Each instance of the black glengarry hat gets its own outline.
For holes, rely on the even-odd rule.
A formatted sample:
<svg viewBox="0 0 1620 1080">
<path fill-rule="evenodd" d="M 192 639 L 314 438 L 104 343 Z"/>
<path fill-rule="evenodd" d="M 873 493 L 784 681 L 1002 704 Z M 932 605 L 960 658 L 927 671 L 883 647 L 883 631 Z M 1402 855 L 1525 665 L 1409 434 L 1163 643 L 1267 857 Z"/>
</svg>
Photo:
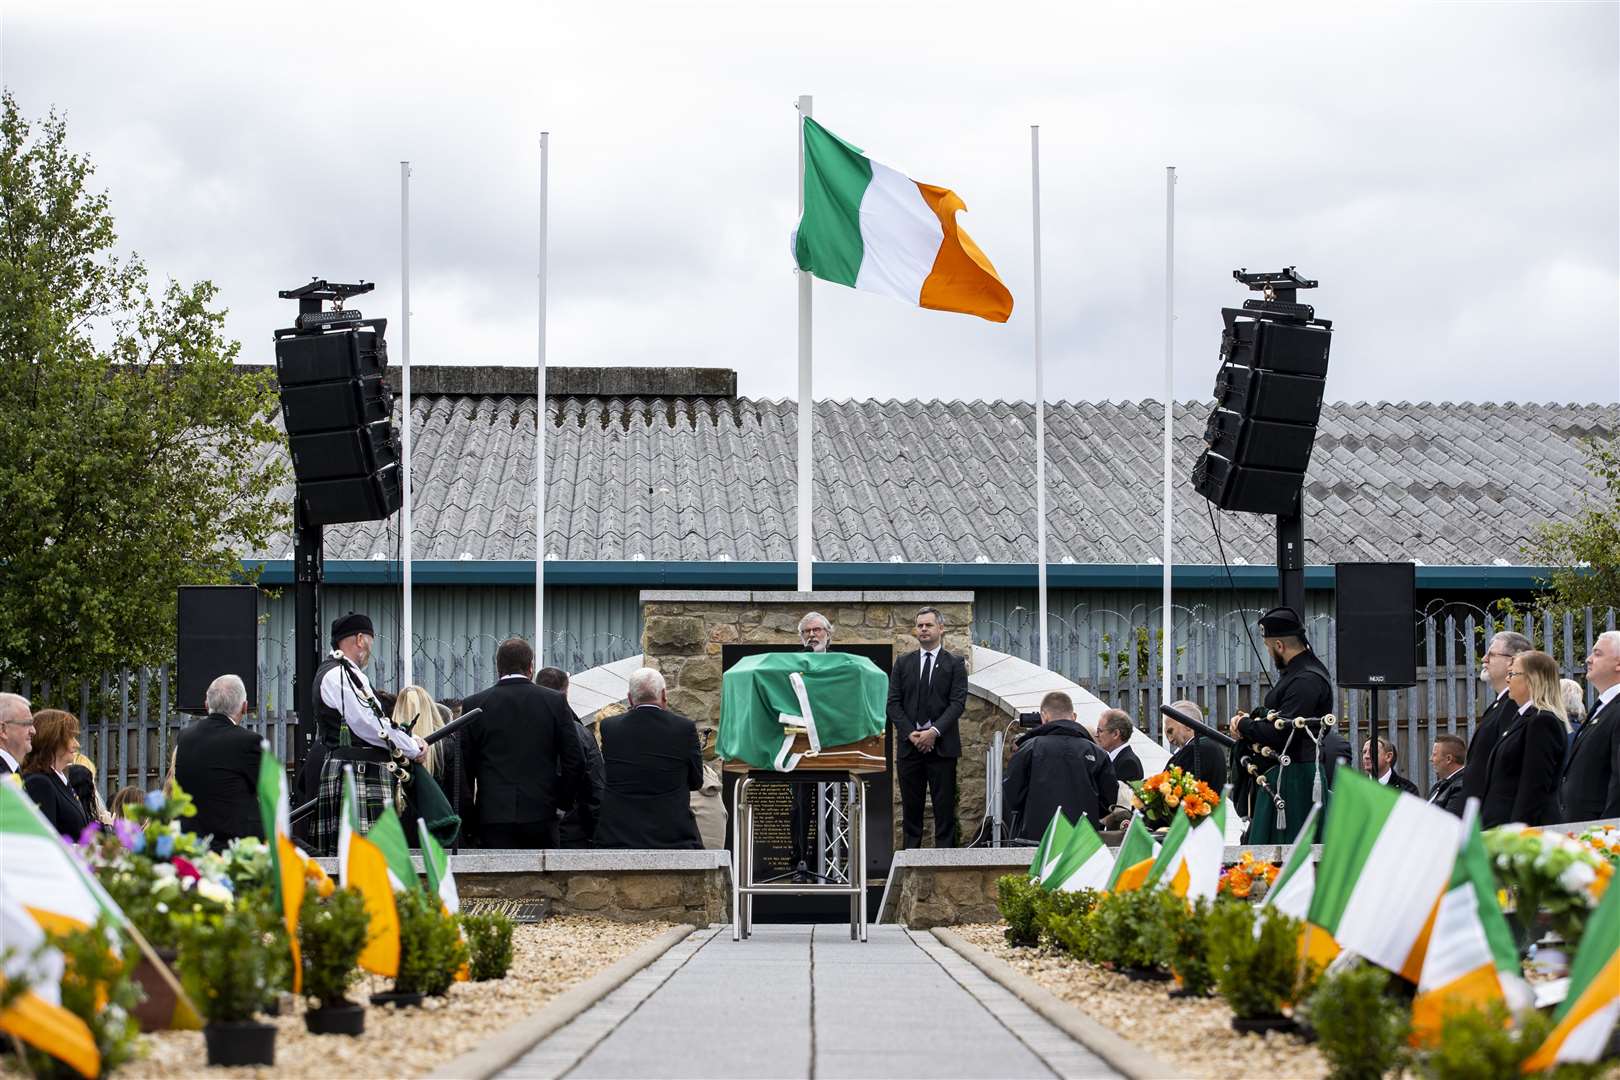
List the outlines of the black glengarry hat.
<svg viewBox="0 0 1620 1080">
<path fill-rule="evenodd" d="M 368 615 L 351 612 L 334 620 L 331 627 L 331 645 L 335 648 L 343 639 L 356 634 L 363 633 L 375 636 L 375 630 Z"/>
<path fill-rule="evenodd" d="M 1283 606 L 1271 609 L 1260 616 L 1259 623 L 1263 635 L 1267 637 L 1286 637 L 1291 636 L 1304 638 L 1306 633 L 1305 628 L 1299 616 L 1291 607 Z"/>
</svg>

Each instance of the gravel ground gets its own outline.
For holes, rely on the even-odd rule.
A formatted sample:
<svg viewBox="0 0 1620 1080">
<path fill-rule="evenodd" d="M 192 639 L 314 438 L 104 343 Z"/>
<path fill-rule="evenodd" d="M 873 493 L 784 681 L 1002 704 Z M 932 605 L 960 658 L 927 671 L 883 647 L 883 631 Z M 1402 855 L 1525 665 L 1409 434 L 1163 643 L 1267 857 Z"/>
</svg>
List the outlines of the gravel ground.
<svg viewBox="0 0 1620 1080">
<path fill-rule="evenodd" d="M 301 1002 L 277 1020 L 276 1065 L 269 1068 L 207 1068 L 202 1032 L 164 1032 L 145 1037 L 147 1055 L 118 1070 L 117 1077 L 239 1076 L 244 1077 L 377 1078 L 418 1076 L 476 1046 L 482 1039 L 534 1012 L 552 998 L 633 951 L 671 926 L 667 923 L 626 924 L 591 918 L 564 917 L 515 928 L 513 966 L 504 980 L 456 984 L 445 999 L 428 999 L 419 1010 L 368 1007 L 363 1037 L 309 1036 L 304 1027 Z M 370 993 L 388 989 L 388 980 L 367 977 L 349 996 L 363 1002 Z"/>
<path fill-rule="evenodd" d="M 1236 1034 L 1230 1027 L 1231 1012 L 1220 999 L 1173 999 L 1166 996 L 1171 983 L 1134 982 L 1124 976 L 1073 959 L 1062 952 L 1035 948 L 1014 948 L 1005 942 L 1002 925 L 979 924 L 953 927 L 967 941 L 1010 964 L 1062 999 L 1173 1065 L 1185 1069 L 1187 1078 L 1230 1080 L 1234 1077 L 1316 1078 L 1326 1076 L 1326 1063 L 1314 1048 L 1294 1036 L 1272 1033 L 1262 1036 Z"/>
</svg>

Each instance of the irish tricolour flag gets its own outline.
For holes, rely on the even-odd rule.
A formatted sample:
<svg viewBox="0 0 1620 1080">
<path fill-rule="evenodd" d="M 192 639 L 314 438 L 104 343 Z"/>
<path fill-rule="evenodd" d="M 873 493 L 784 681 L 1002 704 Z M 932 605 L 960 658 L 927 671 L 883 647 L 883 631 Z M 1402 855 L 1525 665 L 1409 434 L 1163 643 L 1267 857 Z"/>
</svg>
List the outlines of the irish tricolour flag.
<svg viewBox="0 0 1620 1080">
<path fill-rule="evenodd" d="M 1112 874 L 1114 859 L 1086 817 L 1082 816 L 1072 830 L 1061 854 L 1043 882 L 1050 889 L 1066 892 L 1077 892 L 1084 889 L 1103 890 Z"/>
<path fill-rule="evenodd" d="M 1068 840 L 1072 827 L 1059 806 L 1054 812 L 1032 857 L 1029 876 L 1042 885 L 1046 885 L 1048 875 L 1055 866 Z"/>
<path fill-rule="evenodd" d="M 876 161 L 807 117 L 802 120 L 804 164 L 803 213 L 792 243 L 798 268 L 824 280 L 894 297 L 916 306 L 975 315 L 996 322 L 1008 321 L 1013 299 L 986 255 L 956 223 L 956 212 L 967 209 L 957 194 L 945 188 L 918 182 Z"/>
<path fill-rule="evenodd" d="M 1263 900 L 1261 908 L 1274 908 L 1290 918 L 1306 920 L 1315 891 L 1316 877 L 1312 859 L 1312 847 L 1316 837 L 1322 809 L 1319 803 L 1312 808 L 1300 830 L 1277 878 Z M 1324 967 L 1340 953 L 1340 948 L 1326 932 L 1307 922 L 1301 941 L 1302 955 Z"/>
<path fill-rule="evenodd" d="M 1449 881 L 1458 846 L 1459 820 L 1445 811 L 1349 769 L 1339 769 L 1335 775 L 1331 813 L 1327 815 L 1321 857 L 1307 921 L 1329 934 L 1338 944 L 1416 983 L 1439 900 Z"/>
<path fill-rule="evenodd" d="M 1105 891 L 1122 893 L 1132 891 L 1142 887 L 1155 863 L 1160 847 L 1146 828 L 1139 815 L 1133 817 L 1115 857 L 1114 863 L 1105 886 Z"/>
<path fill-rule="evenodd" d="M 341 887 L 357 889 L 363 896 L 369 917 L 370 939 L 358 958 L 359 966 L 378 975 L 394 978 L 398 972 L 400 945 L 399 921 L 388 859 L 378 845 L 361 832 L 354 788 L 352 767 L 345 764 L 340 817 L 338 864 Z"/>
<path fill-rule="evenodd" d="M 297 926 L 305 889 L 304 863 L 291 838 L 290 813 L 283 767 L 271 751 L 268 742 L 261 740 L 261 758 L 257 789 L 262 823 L 271 859 L 271 878 L 276 902 L 281 907 L 292 959 L 292 989 L 295 994 L 300 993 L 302 968 L 298 942 Z"/>
<path fill-rule="evenodd" d="M 1522 1064 L 1523 1073 L 1539 1072 L 1562 1062 L 1598 1062 L 1620 1015 L 1620 886 L 1610 885 L 1588 922 L 1572 964 L 1566 997 L 1553 1013 L 1558 1022 L 1541 1047 Z"/>
</svg>

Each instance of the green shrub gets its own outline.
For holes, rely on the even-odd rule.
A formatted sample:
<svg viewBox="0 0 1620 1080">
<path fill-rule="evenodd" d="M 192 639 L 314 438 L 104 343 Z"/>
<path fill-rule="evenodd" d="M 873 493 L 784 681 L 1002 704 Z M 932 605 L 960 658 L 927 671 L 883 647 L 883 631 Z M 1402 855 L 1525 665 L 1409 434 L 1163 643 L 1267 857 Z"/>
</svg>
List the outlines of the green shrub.
<svg viewBox="0 0 1620 1080">
<path fill-rule="evenodd" d="M 422 993 L 442 997 L 454 982 L 456 972 L 468 959 L 467 949 L 461 938 L 455 920 L 444 913 L 437 897 L 430 897 L 418 888 L 408 888 L 395 894 L 400 926 L 400 959 L 393 990 L 402 993 Z"/>
<path fill-rule="evenodd" d="M 1104 894 L 1087 918 L 1091 922 L 1089 947 L 1092 961 L 1119 967 L 1143 969 L 1157 969 L 1162 967 L 1163 954 L 1160 894 L 1155 890 L 1139 889 L 1127 892 Z"/>
<path fill-rule="evenodd" d="M 1358 964 L 1324 976 L 1306 1003 L 1306 1013 L 1318 1040 L 1318 1047 L 1328 1062 L 1332 1080 L 1376 1080 L 1398 1070 L 1405 1061 L 1405 1050 L 1410 1029 L 1410 1013 L 1407 1003 L 1390 995 L 1390 975 L 1372 964 Z"/>
<path fill-rule="evenodd" d="M 262 1009 L 270 993 L 271 954 L 274 950 L 257 912 L 237 907 L 215 918 L 197 921 L 184 929 L 177 964 L 184 989 L 209 1023 L 249 1021 Z"/>
<path fill-rule="evenodd" d="M 102 1075 L 107 1075 L 137 1055 L 140 1026 L 131 1013 L 142 999 L 142 992 L 132 977 L 142 955 L 133 943 L 120 937 L 117 951 L 107 948 L 113 925 L 105 914 L 88 930 L 63 933 L 47 932 L 47 939 L 61 954 L 65 966 L 60 981 L 60 1003 L 64 1009 L 86 1022 L 102 1060 Z M 73 1071 L 42 1052 L 25 1046 L 28 1071 L 37 1076 L 75 1076 Z"/>
<path fill-rule="evenodd" d="M 1217 903 L 1207 920 L 1207 950 L 1218 990 L 1238 1018 L 1253 1019 L 1282 1015 L 1283 1008 L 1302 998 L 1315 980 L 1314 965 L 1306 964 L 1298 953 L 1303 924 L 1270 908 L 1257 910 L 1246 903 Z"/>
<path fill-rule="evenodd" d="M 1007 941 L 1014 946 L 1034 946 L 1038 941 L 1036 924 L 1037 906 L 1044 900 L 1044 892 L 1038 883 L 1021 874 L 1007 874 L 997 880 L 997 904 L 1003 919 L 1007 924 L 1005 935 Z"/>
<path fill-rule="evenodd" d="M 1043 945 L 1061 945 L 1052 929 L 1052 920 L 1062 918 L 1084 918 L 1093 910 L 1100 896 L 1096 890 L 1085 889 L 1073 892 L 1047 892 L 1036 898 L 1034 922 L 1037 940 Z"/>
<path fill-rule="evenodd" d="M 1212 906 L 1208 898 L 1202 898 L 1189 908 L 1184 901 L 1178 901 L 1180 908 L 1165 907 L 1163 915 L 1165 921 L 1164 946 L 1168 950 L 1162 961 L 1176 977 L 1182 990 L 1191 995 L 1208 995 L 1215 987 L 1215 976 L 1208 953 L 1208 924 Z"/>
<path fill-rule="evenodd" d="M 470 976 L 473 981 L 485 981 L 504 978 L 512 964 L 514 923 L 507 915 L 498 911 L 481 914 L 462 914 L 459 919 L 471 953 Z"/>
<path fill-rule="evenodd" d="M 1094 916 L 1090 912 L 1082 914 L 1054 915 L 1047 919 L 1044 933 L 1055 946 L 1065 951 L 1077 960 L 1085 962 L 1096 962 L 1096 933 Z"/>
<path fill-rule="evenodd" d="M 1442 1021 L 1438 1045 L 1431 1051 L 1415 1057 L 1415 1073 L 1429 1080 L 1515 1080 L 1520 1076 L 1520 1064 L 1539 1048 L 1555 1024 L 1550 1016 L 1530 1009 L 1519 1014 L 1515 1027 L 1504 1004 L 1496 1002 L 1484 1009 L 1461 1009 L 1447 1014 Z M 1570 1080 L 1601 1075 L 1605 1067 L 1603 1063 L 1592 1065 L 1564 1065 L 1541 1075 Z"/>
<path fill-rule="evenodd" d="M 324 901 L 312 890 L 305 894 L 298 927 L 303 974 L 302 992 L 307 999 L 323 1007 L 347 1004 L 347 991 L 359 977 L 358 958 L 370 940 L 370 924 L 364 898 L 356 889 L 337 889 Z"/>
</svg>

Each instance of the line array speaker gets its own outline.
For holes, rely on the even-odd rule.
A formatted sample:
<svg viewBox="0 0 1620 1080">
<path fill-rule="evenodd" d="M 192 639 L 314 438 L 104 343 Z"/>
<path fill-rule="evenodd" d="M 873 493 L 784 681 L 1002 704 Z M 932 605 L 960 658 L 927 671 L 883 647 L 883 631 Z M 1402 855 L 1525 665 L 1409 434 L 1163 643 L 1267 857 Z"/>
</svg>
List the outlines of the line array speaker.
<svg viewBox="0 0 1620 1080">
<path fill-rule="evenodd" d="M 1415 583 L 1415 568 L 1413 563 L 1340 563 L 1335 565 L 1336 636 L 1337 680 L 1340 687 L 1379 688 L 1411 687 L 1417 684 L 1417 653 Z"/>
</svg>

